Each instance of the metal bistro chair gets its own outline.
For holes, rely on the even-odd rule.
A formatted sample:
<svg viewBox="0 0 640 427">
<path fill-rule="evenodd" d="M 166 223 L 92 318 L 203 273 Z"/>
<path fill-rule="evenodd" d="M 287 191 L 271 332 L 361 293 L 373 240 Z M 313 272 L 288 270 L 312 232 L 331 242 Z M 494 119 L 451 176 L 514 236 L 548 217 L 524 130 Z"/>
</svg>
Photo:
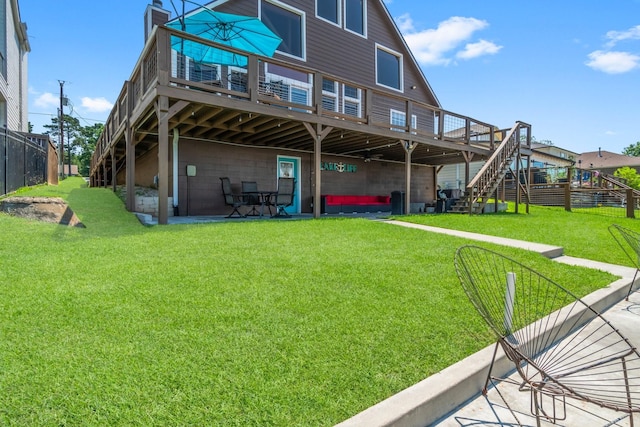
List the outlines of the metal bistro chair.
<svg viewBox="0 0 640 427">
<path fill-rule="evenodd" d="M 221 180 L 222 190 L 225 202 L 226 205 L 234 207 L 232 211 L 226 218 L 233 218 L 235 213 L 240 217 L 244 217 L 246 216 L 240 213 L 239 208 L 248 204 L 242 194 L 234 194 L 232 191 L 230 179 L 227 177 L 221 177 L 220 180 Z"/>
<path fill-rule="evenodd" d="M 276 213 L 271 217 L 292 217 L 285 209 L 293 204 L 294 198 L 295 182 L 295 178 L 288 178 L 280 177 L 278 180 L 278 185 L 277 192 L 270 197 L 269 204 L 276 208 Z"/>
<path fill-rule="evenodd" d="M 531 392 L 531 411 L 540 427 L 541 418 L 553 423 L 566 418 L 567 397 L 629 414 L 630 423 L 633 427 L 633 414 L 640 412 L 640 355 L 627 339 L 595 310 L 561 286 L 534 270 L 496 252 L 473 246 L 463 246 L 456 251 L 454 264 L 462 286 L 473 305 L 498 338 L 483 391 L 486 396 L 495 359 L 499 345 L 503 349 L 508 359 L 512 362 L 521 378 L 520 390 Z"/>
<path fill-rule="evenodd" d="M 258 191 L 258 187 L 255 181 L 241 181 L 241 187 L 243 195 L 247 204 L 252 207 L 250 211 L 245 216 L 260 216 L 260 212 L 256 208 L 256 206 L 262 206 L 262 203 L 260 194 Z"/>
<path fill-rule="evenodd" d="M 628 229 L 616 224 L 612 224 L 608 229 L 610 233 L 623 251 L 631 261 L 636 268 L 636 271 L 630 285 L 627 293 L 626 300 L 628 301 L 634 285 L 637 276 L 640 269 L 640 233 Z"/>
</svg>

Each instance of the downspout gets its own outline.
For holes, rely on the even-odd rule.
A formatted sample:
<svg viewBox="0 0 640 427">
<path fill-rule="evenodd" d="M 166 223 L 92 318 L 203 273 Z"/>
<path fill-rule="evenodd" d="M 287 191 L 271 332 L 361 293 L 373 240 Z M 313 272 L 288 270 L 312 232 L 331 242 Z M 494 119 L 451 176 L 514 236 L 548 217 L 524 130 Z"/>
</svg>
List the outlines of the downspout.
<svg viewBox="0 0 640 427">
<path fill-rule="evenodd" d="M 173 201 L 174 215 L 179 215 L 178 206 L 178 152 L 179 130 L 175 127 L 173 130 Z"/>
</svg>

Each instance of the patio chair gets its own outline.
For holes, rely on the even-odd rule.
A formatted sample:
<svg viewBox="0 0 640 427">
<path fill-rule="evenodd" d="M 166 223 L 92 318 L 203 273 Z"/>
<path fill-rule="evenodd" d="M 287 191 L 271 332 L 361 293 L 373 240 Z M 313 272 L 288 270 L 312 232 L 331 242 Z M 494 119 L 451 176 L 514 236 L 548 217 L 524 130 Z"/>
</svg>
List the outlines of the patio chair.
<svg viewBox="0 0 640 427">
<path fill-rule="evenodd" d="M 276 213 L 271 217 L 292 217 L 285 209 L 293 204 L 294 198 L 295 182 L 295 178 L 288 178 L 280 177 L 278 180 L 278 185 L 277 192 L 269 198 L 269 204 L 275 207 Z"/>
<path fill-rule="evenodd" d="M 627 339 L 595 310 L 561 286 L 532 269 L 496 252 L 473 246 L 464 246 L 457 250 L 454 262 L 458 277 L 470 301 L 498 338 L 483 391 L 486 396 L 489 381 L 496 379 L 491 374 L 499 345 L 521 376 L 520 391 L 530 391 L 531 412 L 540 427 L 541 418 L 554 422 L 566 418 L 567 397 L 629 414 L 630 422 L 633 426 L 633 414 L 640 412 L 640 355 Z"/>
<path fill-rule="evenodd" d="M 239 215 L 236 217 L 245 217 L 245 215 L 241 214 L 239 210 L 240 207 L 248 204 L 242 194 L 234 194 L 232 191 L 230 179 L 227 177 L 221 177 L 220 180 L 221 180 L 222 190 L 225 202 L 225 205 L 232 206 L 233 210 L 226 218 L 234 218 L 234 214 Z"/>
<path fill-rule="evenodd" d="M 627 293 L 626 300 L 628 301 L 634 285 L 637 276 L 640 269 L 640 233 L 628 229 L 616 224 L 612 224 L 608 229 L 611 234 L 623 251 L 631 261 L 636 268 L 636 271 L 630 285 Z"/>
<path fill-rule="evenodd" d="M 241 181 L 241 187 L 243 195 L 247 204 L 252 207 L 250 211 L 245 216 L 260 216 L 260 212 L 256 208 L 256 206 L 262 206 L 261 197 L 258 191 L 258 187 L 256 181 Z"/>
</svg>

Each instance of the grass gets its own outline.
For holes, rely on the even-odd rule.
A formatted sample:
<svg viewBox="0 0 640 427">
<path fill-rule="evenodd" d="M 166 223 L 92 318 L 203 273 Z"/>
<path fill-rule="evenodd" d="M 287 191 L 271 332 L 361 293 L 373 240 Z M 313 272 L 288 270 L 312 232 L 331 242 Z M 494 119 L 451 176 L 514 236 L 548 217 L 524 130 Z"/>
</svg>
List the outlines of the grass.
<svg viewBox="0 0 640 427">
<path fill-rule="evenodd" d="M 485 215 L 466 215 L 450 214 L 428 215 L 413 215 L 401 217 L 403 221 L 473 232 L 559 246 L 563 247 L 566 255 L 616 264 L 633 266 L 609 233 L 608 228 L 613 223 L 619 224 L 627 228 L 640 232 L 640 224 L 638 220 L 620 217 L 616 218 L 585 213 L 569 212 L 557 207 L 531 206 L 529 215 L 525 213 L 525 206 L 521 207 L 519 214 L 514 214 L 514 204 L 509 203 L 509 212 Z"/>
<path fill-rule="evenodd" d="M 331 426 L 492 343 L 491 336 L 465 297 L 453 270 L 453 253 L 466 240 L 360 219 L 332 219 L 143 227 L 110 190 L 84 187 L 82 179 L 67 179 L 56 187 L 38 186 L 19 195 L 63 196 L 87 228 L 79 229 L 0 215 L 0 254 L 3 281 L 0 287 L 0 425 L 213 425 L 236 426 Z M 554 263 L 534 254 L 508 249 L 508 252 L 583 295 L 612 282 L 611 275 Z M 457 227 L 508 231 L 509 220 L 514 235 L 537 217 L 494 216 L 472 217 L 434 215 L 419 217 Z M 571 245 L 580 246 L 579 233 L 568 233 L 567 217 L 556 233 L 567 232 Z M 547 213 L 550 222 L 557 220 L 554 212 Z M 581 216 L 575 227 L 585 225 Z M 585 240 L 584 245 L 604 242 Z"/>
</svg>

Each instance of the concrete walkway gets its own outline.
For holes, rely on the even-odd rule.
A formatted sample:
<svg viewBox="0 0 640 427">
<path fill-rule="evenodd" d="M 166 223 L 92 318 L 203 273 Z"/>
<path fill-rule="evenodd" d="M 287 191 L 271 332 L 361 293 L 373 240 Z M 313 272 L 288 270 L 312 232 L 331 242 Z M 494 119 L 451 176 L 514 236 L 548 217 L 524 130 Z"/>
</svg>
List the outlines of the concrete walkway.
<svg viewBox="0 0 640 427">
<path fill-rule="evenodd" d="M 536 421 L 530 414 L 530 393 L 519 392 L 517 385 L 502 382 L 496 387 L 491 387 L 486 397 L 480 393 L 484 384 L 495 346 L 491 345 L 480 351 L 337 425 L 337 427 L 413 427 L 436 426 L 442 427 L 535 425 Z M 624 300 L 636 270 L 632 268 L 572 257 L 563 256 L 563 248 L 559 247 L 473 233 L 414 224 L 393 220 L 387 222 L 391 224 L 506 246 L 519 248 L 537 252 L 558 262 L 605 271 L 620 277 L 620 279 L 582 299 L 605 315 L 636 347 L 640 346 L 640 295 L 633 293 L 629 301 Z M 629 420 L 623 413 L 616 413 L 591 405 L 568 402 L 567 419 L 560 423 L 565 426 L 586 426 L 629 425 Z M 493 369 L 493 376 L 505 377 L 510 375 L 519 383 L 518 376 L 514 373 L 513 366 L 500 351 Z"/>
</svg>

